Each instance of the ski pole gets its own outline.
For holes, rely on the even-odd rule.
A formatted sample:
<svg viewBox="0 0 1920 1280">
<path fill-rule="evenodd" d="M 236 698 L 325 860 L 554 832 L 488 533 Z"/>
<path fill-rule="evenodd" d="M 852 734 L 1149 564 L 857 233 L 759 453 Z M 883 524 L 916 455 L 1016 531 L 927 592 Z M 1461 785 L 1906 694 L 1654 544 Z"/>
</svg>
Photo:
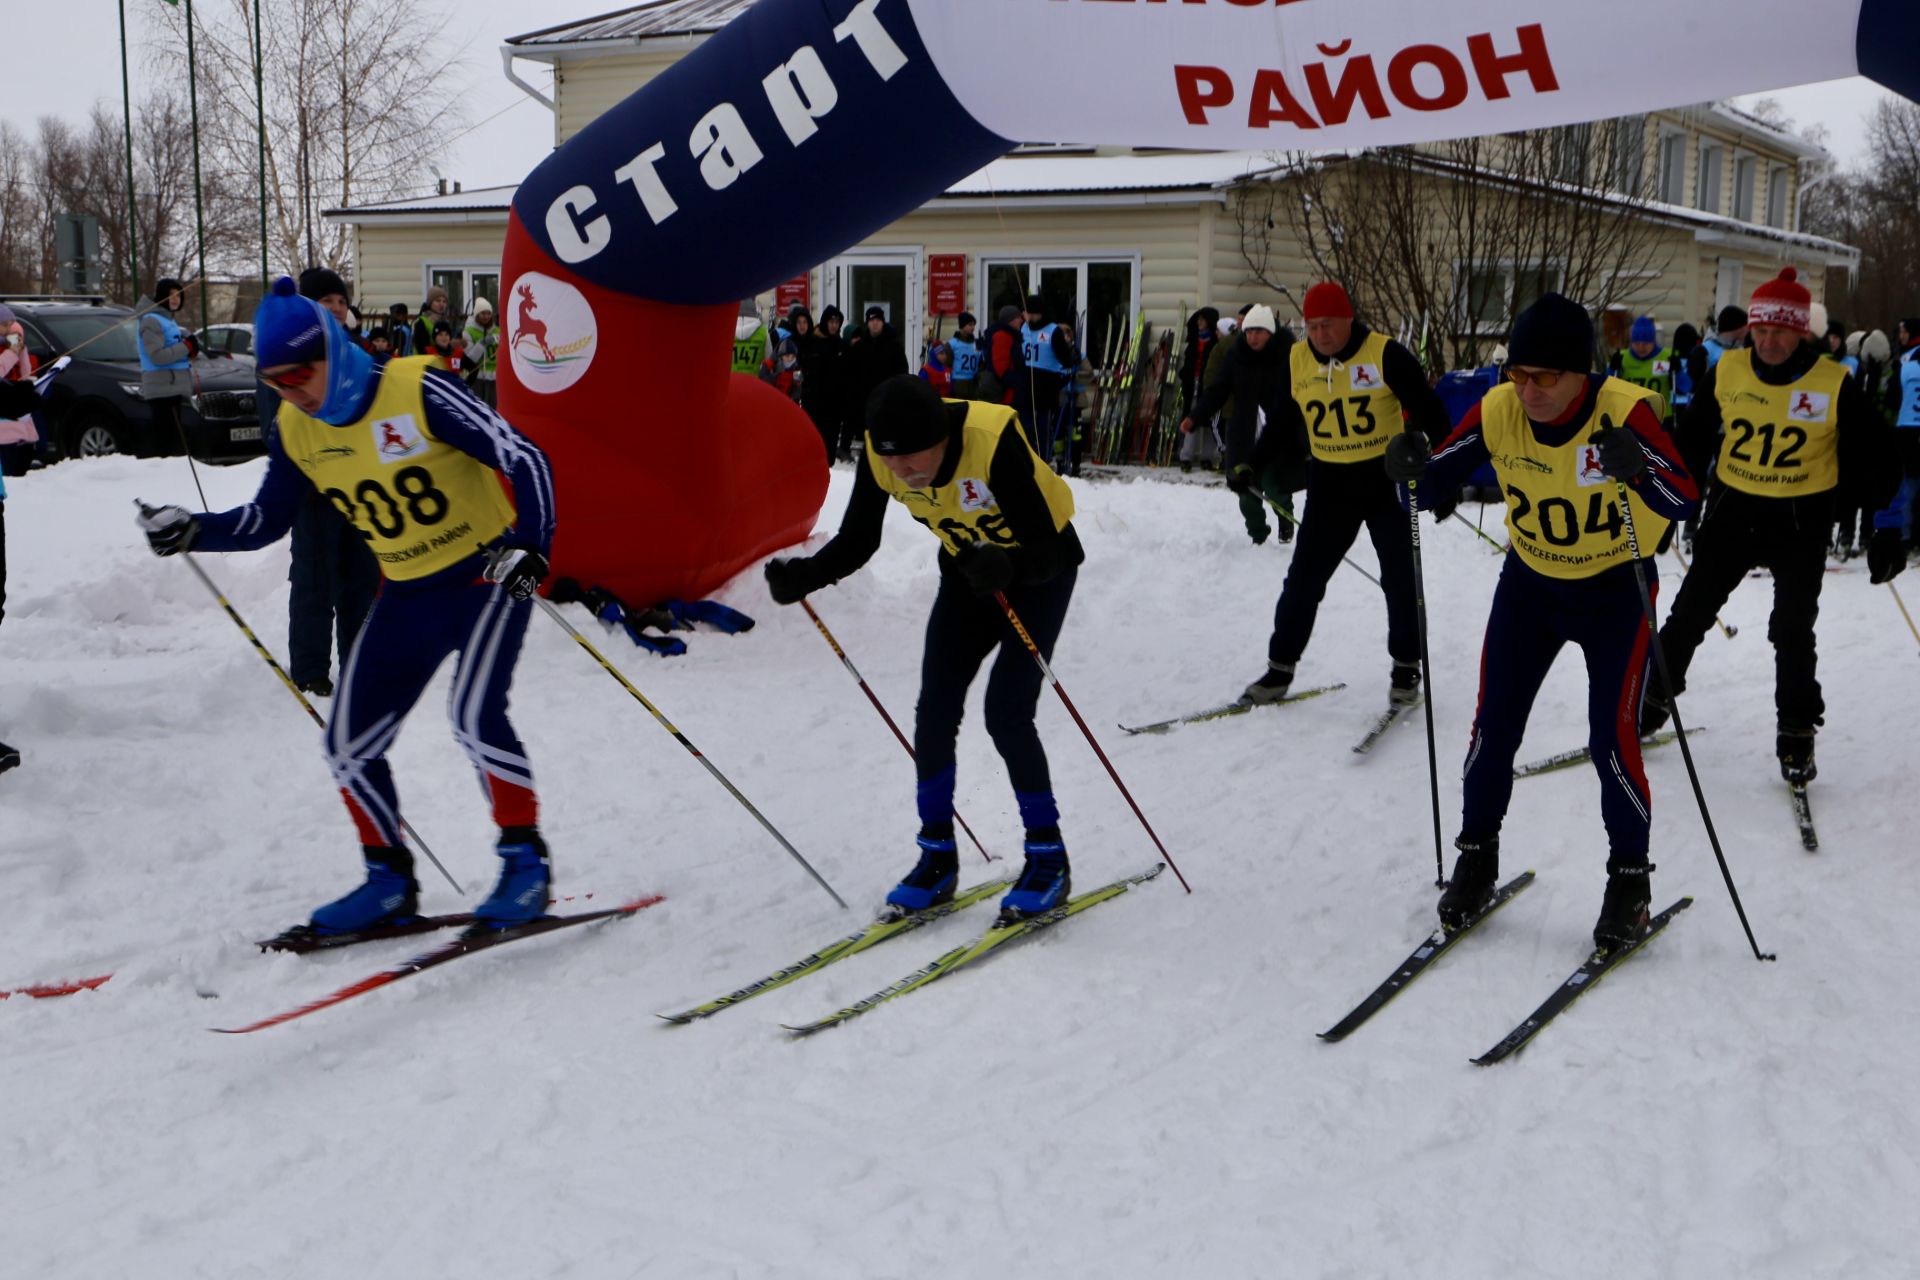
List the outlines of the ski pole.
<svg viewBox="0 0 1920 1280">
<path fill-rule="evenodd" d="M 1893 582 L 1889 580 L 1886 584 L 1893 596 L 1910 630 L 1914 635 L 1916 641 L 1920 641 L 1920 628 L 1916 628 L 1914 620 L 1904 603 Z"/>
<path fill-rule="evenodd" d="M 656 721 L 680 743 L 776 841 L 844 910 L 849 905 L 786 838 L 677 727 L 571 624 L 551 602 L 544 597 L 534 596 L 535 602 L 622 687 L 652 715 Z"/>
<path fill-rule="evenodd" d="M 1425 695 L 1422 699 L 1425 713 L 1436 871 L 1436 887 L 1445 887 L 1442 825 L 1437 778 L 1437 748 L 1432 706 L 1432 684 L 1419 519 L 1420 514 L 1416 481 L 1408 480 L 1407 485 L 1417 628 Z"/>
<path fill-rule="evenodd" d="M 1509 548 L 1485 533 L 1480 527 L 1469 522 L 1456 510 L 1451 513 L 1452 517 L 1470 529 L 1482 540 L 1494 548 L 1495 552 L 1504 556 Z"/>
<path fill-rule="evenodd" d="M 1616 479 L 1628 547 L 1649 633 L 1650 644 L 1663 687 L 1669 691 L 1673 723 L 1703 823 L 1736 912 L 1756 959 L 1763 961 L 1777 960 L 1777 955 L 1759 949 L 1719 841 L 1691 752 L 1688 738 L 1673 690 L 1663 644 L 1659 632 L 1653 598 L 1641 557 L 1631 510 L 1630 493 L 1625 482 Z M 1611 419 L 1602 415 L 1602 429 L 1612 429 Z"/>
<path fill-rule="evenodd" d="M 1263 492 L 1262 496 L 1270 508 L 1297 531 L 1300 527 L 1300 521 Z M 1343 553 L 1340 560 L 1377 587 L 1382 587 L 1381 581 Z"/>
<path fill-rule="evenodd" d="M 808 615 L 832 650 L 858 684 L 876 711 L 908 754 L 910 759 L 918 759 L 912 746 L 816 611 L 809 600 L 803 598 L 800 602 Z M 954 814 L 955 821 L 966 833 L 986 860 L 990 862 L 996 860 L 984 847 L 957 810 Z"/>
<path fill-rule="evenodd" d="M 994 596 L 1021 640 L 1062 702 L 1156 846 L 1160 854 L 1186 891 L 1191 894 L 1191 887 L 1121 779 L 1010 603 L 1003 591 L 995 591 Z"/>
<path fill-rule="evenodd" d="M 1727 624 L 1716 614 L 1715 622 L 1722 634 L 1731 641 L 1738 633 L 1738 628 Z M 1691 573 L 1691 567 L 1684 553 L 1677 544 L 1671 548 L 1681 565 L 1683 573 Z M 1920 635 L 1915 638 L 1920 639 Z"/>
<path fill-rule="evenodd" d="M 193 555 L 185 552 L 182 557 L 245 637 L 323 733 L 327 730 L 327 723 L 215 584 Z M 407 838 L 431 861 L 457 893 L 464 895 L 465 891 L 406 820 L 401 818 L 400 825 Z"/>
</svg>

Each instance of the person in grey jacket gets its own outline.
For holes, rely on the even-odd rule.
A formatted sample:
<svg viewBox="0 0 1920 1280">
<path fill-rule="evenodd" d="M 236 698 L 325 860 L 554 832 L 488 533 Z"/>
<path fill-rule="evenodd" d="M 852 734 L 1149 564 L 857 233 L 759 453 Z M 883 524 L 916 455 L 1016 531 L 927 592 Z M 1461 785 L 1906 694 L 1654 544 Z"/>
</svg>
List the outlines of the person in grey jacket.
<svg viewBox="0 0 1920 1280">
<path fill-rule="evenodd" d="M 153 309 L 143 309 L 138 328 L 142 398 L 152 405 L 163 439 L 179 438 L 184 452 L 185 442 L 180 423 L 180 412 L 184 399 L 194 391 L 189 359 L 198 353 L 197 341 L 174 318 L 184 305 L 184 292 L 178 279 L 162 278 L 155 283 Z"/>
</svg>

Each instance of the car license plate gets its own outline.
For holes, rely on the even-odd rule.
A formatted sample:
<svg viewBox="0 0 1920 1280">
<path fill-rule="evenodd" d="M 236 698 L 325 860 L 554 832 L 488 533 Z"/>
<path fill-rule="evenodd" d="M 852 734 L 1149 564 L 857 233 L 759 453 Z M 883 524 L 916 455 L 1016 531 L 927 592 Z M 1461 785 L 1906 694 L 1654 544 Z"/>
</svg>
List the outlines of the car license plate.
<svg viewBox="0 0 1920 1280">
<path fill-rule="evenodd" d="M 239 428 L 229 429 L 230 442 L 251 441 L 257 441 L 261 439 L 261 430 L 258 426 L 249 428 Z"/>
</svg>

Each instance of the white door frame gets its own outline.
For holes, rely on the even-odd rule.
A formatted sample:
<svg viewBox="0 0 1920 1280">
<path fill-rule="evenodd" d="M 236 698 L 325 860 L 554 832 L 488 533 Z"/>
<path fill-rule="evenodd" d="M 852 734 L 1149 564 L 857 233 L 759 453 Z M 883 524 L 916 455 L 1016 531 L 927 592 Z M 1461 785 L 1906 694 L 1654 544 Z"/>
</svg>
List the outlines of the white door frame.
<svg viewBox="0 0 1920 1280">
<path fill-rule="evenodd" d="M 822 270 L 822 291 L 826 304 L 837 305 L 846 317 L 843 336 L 864 322 L 858 311 L 862 300 L 847 297 L 847 268 L 854 266 L 902 266 L 906 268 L 906 314 L 893 320 L 895 330 L 907 352 L 910 361 L 914 359 L 924 332 L 926 304 L 924 247 L 919 245 L 862 246 L 851 249 L 826 263 Z"/>
</svg>

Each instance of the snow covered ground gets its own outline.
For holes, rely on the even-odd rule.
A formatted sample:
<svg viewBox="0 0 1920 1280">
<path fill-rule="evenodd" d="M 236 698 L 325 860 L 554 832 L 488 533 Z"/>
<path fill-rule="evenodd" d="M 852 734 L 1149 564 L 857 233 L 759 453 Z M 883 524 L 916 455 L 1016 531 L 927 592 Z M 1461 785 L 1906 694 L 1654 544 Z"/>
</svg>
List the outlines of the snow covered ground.
<svg viewBox="0 0 1920 1280">
<path fill-rule="evenodd" d="M 1891 599 L 1857 568 L 1829 576 L 1820 625 L 1830 711 L 1814 798 L 1824 850 L 1802 852 L 1772 757 L 1768 583 L 1746 582 L 1698 659 L 1687 703 L 1705 787 L 1758 937 L 1780 962 L 1754 962 L 1715 869 L 1676 748 L 1655 751 L 1657 906 L 1689 892 L 1699 905 L 1512 1062 L 1469 1066 L 1582 958 L 1604 880 L 1596 781 L 1579 769 L 1517 784 L 1504 870 L 1538 869 L 1539 883 L 1346 1044 L 1316 1039 L 1430 927 L 1434 877 L 1422 732 L 1417 717 L 1363 761 L 1347 750 L 1385 698 L 1384 614 L 1375 589 L 1345 569 L 1333 581 L 1301 682 L 1348 681 L 1345 693 L 1154 738 L 1126 739 L 1111 726 L 1220 702 L 1256 673 L 1289 549 L 1250 546 L 1223 491 L 1143 482 L 1077 485 L 1088 562 L 1054 667 L 1196 889 L 1162 879 L 976 969 L 801 1043 L 776 1030 L 871 992 L 988 922 L 979 908 L 690 1028 L 651 1016 L 753 980 L 853 927 L 731 799 L 554 626 L 536 618 L 515 688 L 515 717 L 535 759 L 562 891 L 669 895 L 634 921 L 478 956 L 289 1026 L 238 1039 L 207 1034 L 292 1006 L 423 948 L 409 939 L 318 957 L 261 957 L 251 946 L 357 879 L 356 847 L 305 718 L 184 565 L 152 559 L 132 525 L 132 497 L 197 504 L 182 461 L 101 460 L 13 482 L 0 732 L 27 760 L 0 780 L 0 988 L 115 971 L 98 992 L 0 1003 L 0 1270 L 14 1277 L 1097 1277 L 1911 1277 L 1919 1270 L 1920 1108 L 1912 1082 L 1920 1035 L 1903 955 L 1920 889 L 1913 831 L 1920 662 Z M 800 611 L 773 608 L 753 573 L 722 594 L 761 622 L 748 636 L 696 635 L 686 657 L 661 661 L 607 638 L 604 648 L 864 913 L 912 860 L 911 766 Z M 896 719 L 912 716 L 932 543 L 896 511 L 875 564 L 816 603 Z M 1481 629 L 1499 561 L 1457 523 L 1426 534 L 1445 826 L 1452 837 Z M 430 691 L 397 744 L 395 766 L 413 823 L 469 888 L 491 880 L 490 835 L 475 784 Z M 1082 887 L 1151 865 L 1154 851 L 1051 693 L 1040 714 Z M 1017 853 L 1017 816 L 975 705 L 961 744 L 961 809 L 996 853 Z M 285 548 L 203 561 L 265 641 L 284 653 Z M 1523 759 L 1583 742 L 1581 666 L 1565 655 L 1538 704 Z M 243 499 L 259 472 L 202 471 L 216 506 Z M 423 868 L 426 908 L 457 909 L 452 890 Z M 826 513 L 836 523 L 850 476 L 839 471 Z"/>
</svg>

